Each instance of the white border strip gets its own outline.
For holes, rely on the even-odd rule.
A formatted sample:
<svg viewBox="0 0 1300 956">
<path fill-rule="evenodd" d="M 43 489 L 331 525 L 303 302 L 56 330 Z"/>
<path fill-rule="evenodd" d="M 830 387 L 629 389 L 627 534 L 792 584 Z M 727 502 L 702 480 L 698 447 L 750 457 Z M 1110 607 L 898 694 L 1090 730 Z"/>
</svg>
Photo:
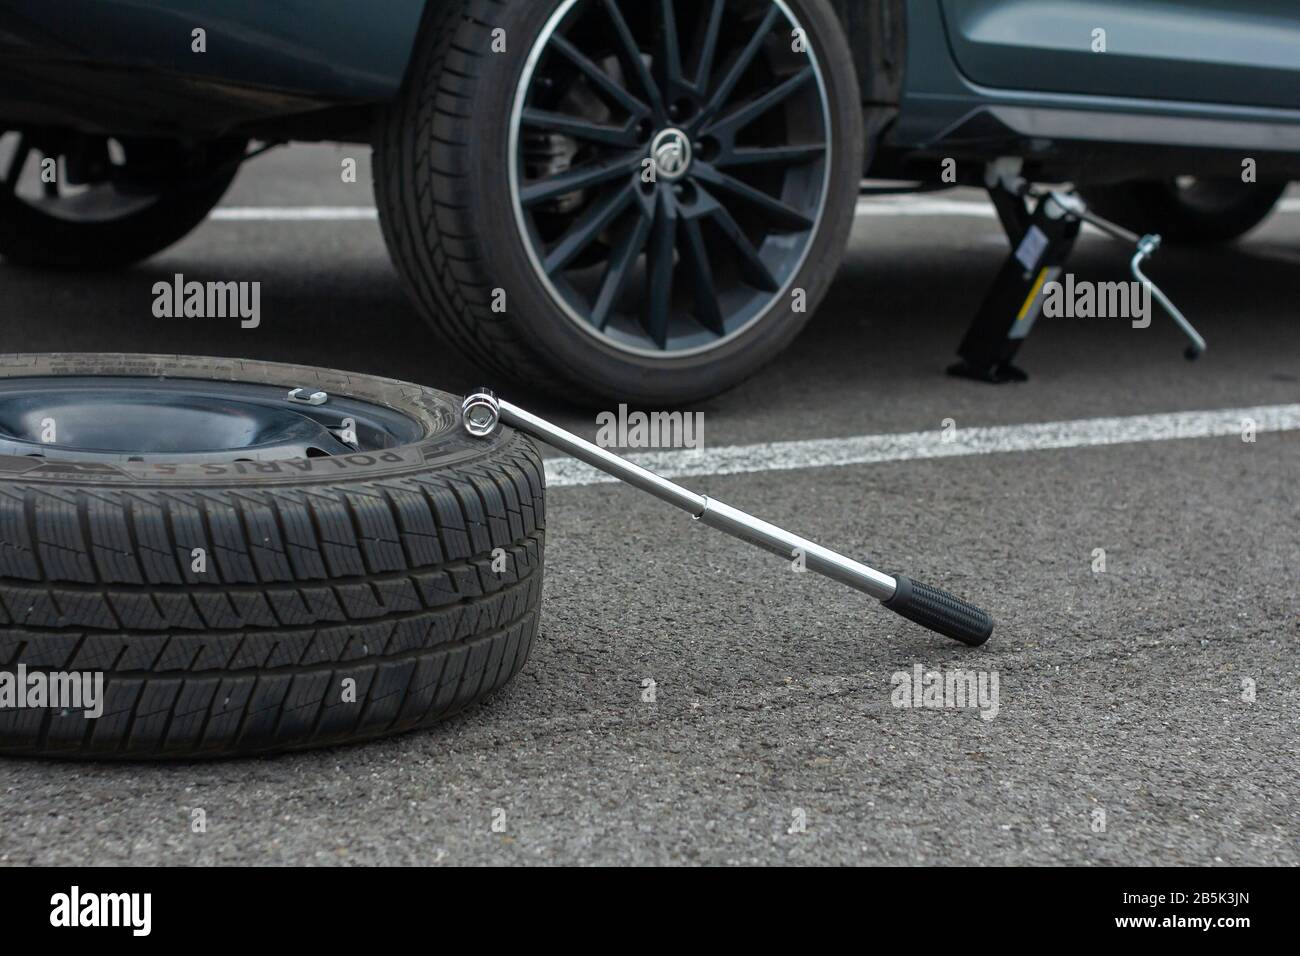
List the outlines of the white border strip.
<svg viewBox="0 0 1300 956">
<path fill-rule="evenodd" d="M 1242 435 L 1244 419 L 1253 421 L 1257 433 L 1300 430 L 1300 404 L 1291 404 L 988 427 L 957 427 L 946 436 L 939 428 L 932 431 L 720 447 L 698 451 L 666 451 L 631 454 L 627 458 L 656 473 L 671 479 L 710 475 L 727 475 L 1014 452 L 1091 447 L 1157 441 Z M 544 461 L 548 486 L 565 487 L 612 483 L 618 480 L 572 458 L 554 458 Z"/>
</svg>

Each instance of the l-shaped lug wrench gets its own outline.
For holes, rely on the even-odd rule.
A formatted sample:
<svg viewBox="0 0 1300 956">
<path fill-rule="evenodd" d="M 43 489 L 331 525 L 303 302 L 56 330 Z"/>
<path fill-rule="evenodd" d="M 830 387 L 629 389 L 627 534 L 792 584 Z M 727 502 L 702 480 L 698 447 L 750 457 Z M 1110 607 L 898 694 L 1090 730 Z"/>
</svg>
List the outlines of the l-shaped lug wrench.
<svg viewBox="0 0 1300 956">
<path fill-rule="evenodd" d="M 890 610 L 929 629 L 974 647 L 985 643 L 993 630 L 993 621 L 986 612 L 942 590 L 916 581 L 902 574 L 888 575 L 712 498 L 691 491 L 499 398 L 490 389 L 482 388 L 468 395 L 462 403 L 462 424 L 468 435 L 481 438 L 492 435 L 500 424 L 508 425 L 691 514 L 696 520 L 790 560 L 801 555 L 806 567 L 874 597 Z"/>
<path fill-rule="evenodd" d="M 1045 195 L 1069 215 L 1088 223 L 1111 237 L 1134 246 L 1135 251 L 1130 261 L 1130 270 L 1135 280 L 1150 290 L 1190 342 L 1183 353 L 1188 360 L 1195 360 L 1206 351 L 1206 341 L 1181 311 L 1154 281 L 1141 270 L 1142 263 L 1153 256 L 1160 247 L 1162 240 L 1159 234 L 1140 235 L 1092 212 L 1078 194 L 1052 190 L 1044 191 L 1032 189 L 1026 185 L 1023 190 L 1025 194 L 1041 198 Z"/>
</svg>

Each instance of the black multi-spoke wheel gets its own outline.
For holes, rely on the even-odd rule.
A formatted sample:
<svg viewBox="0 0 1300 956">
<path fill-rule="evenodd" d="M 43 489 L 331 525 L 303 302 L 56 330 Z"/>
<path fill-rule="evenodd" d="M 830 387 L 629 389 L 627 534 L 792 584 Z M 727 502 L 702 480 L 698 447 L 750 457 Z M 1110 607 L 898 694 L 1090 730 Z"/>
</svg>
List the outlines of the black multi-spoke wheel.
<svg viewBox="0 0 1300 956">
<path fill-rule="evenodd" d="M 228 188 L 245 149 L 245 141 L 234 138 L 190 148 L 174 141 L 98 136 L 46 129 L 0 132 L 0 257 L 26 265 L 66 268 L 97 268 L 124 265 L 146 258 L 180 239 L 202 221 Z"/>
<path fill-rule="evenodd" d="M 758 317 L 791 280 L 806 254 L 826 193 L 831 125 L 820 66 L 788 7 L 772 0 L 711 0 L 682 6 L 671 0 L 570 0 L 559 7 L 535 44 L 512 111 L 512 191 L 520 226 L 539 276 L 565 310 L 580 326 L 628 350 L 683 351 L 711 348 Z"/>
<path fill-rule="evenodd" d="M 430 13 L 403 96 L 384 119 L 375 170 L 380 212 L 389 247 L 412 293 L 436 327 L 485 366 L 570 394 L 677 403 L 722 391 L 756 371 L 789 343 L 815 309 L 842 257 L 864 163 L 860 93 L 842 30 L 827 0 L 465 0 Z"/>
</svg>

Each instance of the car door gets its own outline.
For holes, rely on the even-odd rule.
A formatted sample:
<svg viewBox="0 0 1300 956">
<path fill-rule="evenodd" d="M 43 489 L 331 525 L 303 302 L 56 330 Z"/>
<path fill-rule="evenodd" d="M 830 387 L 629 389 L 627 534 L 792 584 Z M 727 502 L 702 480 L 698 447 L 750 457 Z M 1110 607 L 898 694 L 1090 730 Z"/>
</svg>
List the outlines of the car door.
<svg viewBox="0 0 1300 956">
<path fill-rule="evenodd" d="M 1012 89 L 1300 109 L 1300 3 L 1290 0 L 1095 0 L 939 0 L 954 59 L 968 79 L 982 86 Z"/>
</svg>

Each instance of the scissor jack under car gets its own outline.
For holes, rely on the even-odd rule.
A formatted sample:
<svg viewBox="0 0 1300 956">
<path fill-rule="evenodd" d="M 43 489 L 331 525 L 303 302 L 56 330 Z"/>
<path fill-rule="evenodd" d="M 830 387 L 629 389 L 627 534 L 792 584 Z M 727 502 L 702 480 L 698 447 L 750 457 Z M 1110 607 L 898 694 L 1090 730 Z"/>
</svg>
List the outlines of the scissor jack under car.
<svg viewBox="0 0 1300 956">
<path fill-rule="evenodd" d="M 1091 212 L 1077 193 L 1038 189 L 1013 172 L 994 164 L 986 181 L 989 194 L 1013 249 L 998 273 L 958 349 L 960 361 L 949 367 L 948 374 L 993 383 L 1026 380 L 1027 374 L 1011 362 L 1043 309 L 1044 289 L 1060 275 L 1085 222 L 1136 248 L 1129 265 L 1132 275 L 1163 306 L 1191 341 L 1184 355 L 1193 360 L 1205 350 L 1206 342 L 1164 293 L 1142 273 L 1141 264 L 1159 248 L 1162 237 L 1152 234 L 1140 236 Z M 1037 201 L 1031 213 L 1027 203 L 1032 199 Z"/>
<path fill-rule="evenodd" d="M 724 503 L 689 490 L 495 396 L 489 389 L 480 389 L 466 396 L 462 405 L 462 426 L 469 435 L 482 439 L 494 434 L 499 424 L 506 424 L 691 514 L 696 520 L 788 559 L 803 558 L 804 566 L 876 598 L 887 608 L 927 628 L 971 646 L 983 645 L 993 630 L 993 621 L 984 611 L 941 590 L 913 580 L 904 575 L 888 575 Z"/>
</svg>

